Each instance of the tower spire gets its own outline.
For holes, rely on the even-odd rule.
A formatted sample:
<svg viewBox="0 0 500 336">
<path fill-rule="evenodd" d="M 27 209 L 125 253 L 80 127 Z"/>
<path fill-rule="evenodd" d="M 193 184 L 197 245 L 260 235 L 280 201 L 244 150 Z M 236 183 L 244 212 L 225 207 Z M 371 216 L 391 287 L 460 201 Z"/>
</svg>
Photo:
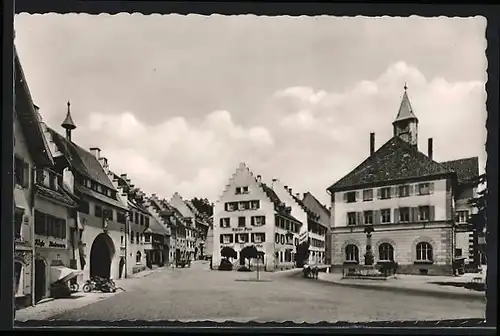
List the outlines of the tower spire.
<svg viewBox="0 0 500 336">
<path fill-rule="evenodd" d="M 71 131 L 76 128 L 76 126 L 71 116 L 70 105 L 71 105 L 69 100 L 67 103 L 67 113 L 65 118 L 61 125 L 66 131 L 66 139 L 70 141 L 71 141 Z"/>
<path fill-rule="evenodd" d="M 399 109 L 396 117 L 392 124 L 393 124 L 394 136 L 398 136 L 402 139 L 415 146 L 417 146 L 418 142 L 418 119 L 414 113 L 409 99 L 408 92 L 407 93 L 408 87 L 406 82 L 405 82 L 403 95 Z"/>
</svg>

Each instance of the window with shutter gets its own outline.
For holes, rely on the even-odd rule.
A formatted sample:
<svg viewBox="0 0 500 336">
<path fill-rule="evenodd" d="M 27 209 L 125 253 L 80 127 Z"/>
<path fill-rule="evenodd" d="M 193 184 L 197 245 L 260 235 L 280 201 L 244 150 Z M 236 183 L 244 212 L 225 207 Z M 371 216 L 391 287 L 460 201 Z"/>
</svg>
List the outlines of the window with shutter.
<svg viewBox="0 0 500 336">
<path fill-rule="evenodd" d="M 395 223 L 399 223 L 400 222 L 400 218 L 399 209 L 395 208 L 397 209 L 394 209 L 394 221 Z"/>
<path fill-rule="evenodd" d="M 377 190 L 377 198 L 380 199 L 382 198 L 382 189 L 380 188 L 378 189 Z"/>
<path fill-rule="evenodd" d="M 435 221 L 435 207 L 433 206 L 429 206 L 429 221 Z"/>
<path fill-rule="evenodd" d="M 390 223 L 391 221 L 391 209 L 382 209 L 381 212 L 381 219 L 382 223 Z M 395 211 L 396 212 L 397 208 Z"/>
</svg>

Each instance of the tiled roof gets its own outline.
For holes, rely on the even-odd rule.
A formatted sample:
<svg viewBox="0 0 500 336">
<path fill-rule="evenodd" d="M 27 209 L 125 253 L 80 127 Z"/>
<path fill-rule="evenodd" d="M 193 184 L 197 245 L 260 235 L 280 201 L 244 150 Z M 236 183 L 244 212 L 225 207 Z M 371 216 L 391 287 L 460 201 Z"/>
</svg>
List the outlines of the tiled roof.
<svg viewBox="0 0 500 336">
<path fill-rule="evenodd" d="M 116 190 L 99 162 L 93 154 L 88 151 L 69 141 L 63 136 L 52 129 L 48 128 L 49 131 L 52 135 L 52 137 L 57 146 L 64 154 L 71 167 L 77 171 L 82 175 L 95 181 L 103 185 L 112 190 Z"/>
<path fill-rule="evenodd" d="M 272 188 L 268 187 L 265 183 L 261 183 L 262 188 L 266 194 L 270 199 L 273 202 L 275 210 L 278 214 L 282 216 L 290 219 L 297 222 L 301 222 L 299 220 L 294 217 L 290 214 L 286 213 L 282 207 L 281 206 L 282 202 L 276 194 Z"/>
<path fill-rule="evenodd" d="M 311 192 L 307 192 L 307 194 L 311 196 L 314 201 L 328 214 L 330 215 L 331 214 L 329 209 L 314 196 Z"/>
<path fill-rule="evenodd" d="M 18 117 L 18 119 L 25 137 L 29 153 L 32 158 L 38 167 L 49 166 L 54 163 L 41 128 L 40 123 L 26 80 L 16 49 L 14 48 L 14 58 L 15 62 L 14 66 L 15 80 L 15 93 L 14 110 Z"/>
<path fill-rule="evenodd" d="M 148 230 L 150 232 L 163 235 L 168 235 L 169 232 L 168 231 L 165 226 L 164 226 L 153 217 L 150 223 Z"/>
<path fill-rule="evenodd" d="M 45 197 L 53 199 L 68 205 L 71 206 L 76 206 L 76 202 L 63 192 L 58 192 L 56 191 L 39 184 L 36 184 L 36 189 L 38 194 Z"/>
<path fill-rule="evenodd" d="M 387 182 L 422 177 L 428 177 L 454 173 L 450 169 L 439 163 L 432 160 L 426 155 L 397 136 L 394 136 L 381 147 L 358 166 L 345 176 L 327 189 L 331 191 L 342 190 L 356 187 L 360 187 L 367 184 Z"/>
<path fill-rule="evenodd" d="M 456 172 L 458 179 L 459 183 L 463 183 L 472 182 L 479 177 L 479 168 L 478 157 L 470 157 L 472 158 L 467 158 L 449 161 L 441 162 L 442 165 L 455 172 Z"/>
<path fill-rule="evenodd" d="M 128 210 L 127 206 L 123 204 L 119 201 L 106 196 L 99 193 L 83 186 L 76 184 L 75 185 L 75 190 L 76 190 L 81 193 L 91 197 L 100 201 L 107 204 L 120 208 L 124 210 Z"/>
</svg>

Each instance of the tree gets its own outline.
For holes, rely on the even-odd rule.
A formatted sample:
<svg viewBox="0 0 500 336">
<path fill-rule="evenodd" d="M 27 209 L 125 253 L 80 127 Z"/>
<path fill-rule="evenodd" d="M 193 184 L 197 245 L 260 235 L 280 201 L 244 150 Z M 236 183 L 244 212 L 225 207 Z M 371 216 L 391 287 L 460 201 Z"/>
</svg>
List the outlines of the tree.
<svg viewBox="0 0 500 336">
<path fill-rule="evenodd" d="M 207 216 L 207 217 L 211 217 L 213 214 L 213 210 L 214 204 L 210 202 L 207 198 L 200 198 L 194 197 L 196 198 L 191 199 L 191 202 L 196 209 L 201 213 Z"/>
<path fill-rule="evenodd" d="M 304 241 L 298 245 L 296 249 L 295 260 L 297 267 L 302 267 L 305 263 L 305 262 L 309 257 L 310 252 L 309 249 L 310 245 L 309 241 Z"/>
<path fill-rule="evenodd" d="M 228 246 L 224 246 L 221 250 L 221 256 L 229 261 L 230 258 L 237 258 L 237 253 L 233 248 Z"/>
<path fill-rule="evenodd" d="M 476 236 L 481 235 L 486 235 L 487 229 L 487 218 L 486 214 L 487 202 L 488 191 L 487 186 L 484 189 L 478 192 L 478 196 L 473 198 L 469 201 L 472 206 L 477 209 L 476 213 L 471 215 L 469 219 Z M 481 174 L 475 182 L 476 186 L 487 184 L 486 174 Z M 478 248 L 484 248 L 483 253 L 486 257 L 485 244 L 480 244 Z M 478 259 L 477 262 L 481 262 Z"/>
</svg>

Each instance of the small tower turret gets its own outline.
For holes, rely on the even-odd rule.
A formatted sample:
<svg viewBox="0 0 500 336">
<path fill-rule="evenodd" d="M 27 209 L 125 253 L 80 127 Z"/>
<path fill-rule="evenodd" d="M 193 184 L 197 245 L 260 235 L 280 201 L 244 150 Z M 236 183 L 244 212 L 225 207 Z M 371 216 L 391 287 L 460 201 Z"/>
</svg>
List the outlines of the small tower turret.
<svg viewBox="0 0 500 336">
<path fill-rule="evenodd" d="M 66 139 L 69 141 L 71 141 L 71 134 L 72 130 L 76 128 L 76 125 L 75 125 L 71 116 L 70 107 L 70 103 L 68 100 L 67 105 L 67 113 L 65 118 L 61 125 L 66 131 Z"/>
<path fill-rule="evenodd" d="M 416 147 L 418 146 L 418 119 L 415 115 L 408 96 L 407 91 L 408 87 L 405 83 L 403 96 L 397 116 L 393 123 L 394 136 L 398 136 L 405 141 L 412 145 Z"/>
</svg>

